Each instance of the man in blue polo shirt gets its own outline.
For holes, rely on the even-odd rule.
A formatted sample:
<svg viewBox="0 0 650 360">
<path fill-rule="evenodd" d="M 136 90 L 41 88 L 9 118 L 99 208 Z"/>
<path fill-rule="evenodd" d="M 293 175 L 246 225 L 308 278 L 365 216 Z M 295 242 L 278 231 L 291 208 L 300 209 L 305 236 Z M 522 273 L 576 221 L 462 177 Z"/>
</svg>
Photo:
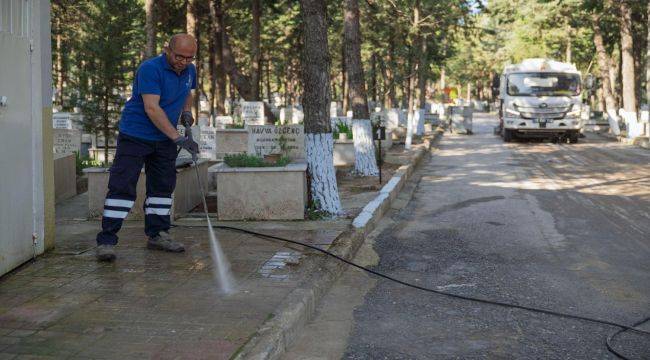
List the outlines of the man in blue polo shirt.
<svg viewBox="0 0 650 360">
<path fill-rule="evenodd" d="M 179 118 L 183 124 L 193 124 L 191 109 L 192 99 L 191 90 L 196 88 L 196 70 L 192 62 L 195 58 L 197 43 L 191 35 L 179 34 L 173 36 L 161 55 L 143 62 L 138 69 L 133 84 L 131 97 L 125 105 L 119 124 L 116 155 L 111 168 L 102 221 L 102 230 L 97 236 L 98 245 L 96 255 L 99 261 L 112 261 L 116 258 L 114 248 L 118 241 L 117 233 L 136 199 L 136 184 L 144 164 L 146 175 L 146 198 L 144 203 L 145 221 L 145 233 L 148 237 L 147 248 L 175 252 L 184 252 L 184 246 L 172 239 L 168 232 L 170 227 L 171 197 L 176 184 L 176 174 L 175 163 L 178 145 L 195 155 L 198 151 L 197 143 L 178 133 L 177 126 Z"/>
</svg>

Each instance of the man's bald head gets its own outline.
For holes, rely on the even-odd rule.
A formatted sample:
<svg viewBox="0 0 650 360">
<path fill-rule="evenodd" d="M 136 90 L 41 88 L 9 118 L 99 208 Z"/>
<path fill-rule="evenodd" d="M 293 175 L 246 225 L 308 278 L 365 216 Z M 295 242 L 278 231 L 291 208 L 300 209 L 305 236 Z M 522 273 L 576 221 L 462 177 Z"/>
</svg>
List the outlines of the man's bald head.
<svg viewBox="0 0 650 360">
<path fill-rule="evenodd" d="M 175 71 L 179 73 L 185 69 L 190 62 L 194 60 L 197 50 L 197 41 L 192 35 L 186 34 L 175 34 L 170 39 L 168 44 L 165 48 L 168 63 L 170 64 Z"/>
<path fill-rule="evenodd" d="M 188 34 L 180 33 L 182 34 L 176 34 L 171 37 L 169 41 L 169 45 L 172 49 L 176 50 L 180 50 L 182 48 L 189 48 L 189 50 L 193 48 L 196 52 L 197 43 L 196 39 L 192 35 Z"/>
</svg>

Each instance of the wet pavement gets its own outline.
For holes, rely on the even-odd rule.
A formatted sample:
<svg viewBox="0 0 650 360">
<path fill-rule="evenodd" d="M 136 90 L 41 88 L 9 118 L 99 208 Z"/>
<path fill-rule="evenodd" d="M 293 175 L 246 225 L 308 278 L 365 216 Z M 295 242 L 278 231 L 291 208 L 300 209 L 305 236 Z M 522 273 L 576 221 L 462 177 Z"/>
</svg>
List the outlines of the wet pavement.
<svg viewBox="0 0 650 360">
<path fill-rule="evenodd" d="M 367 251 L 378 257 L 373 269 L 416 284 L 458 294 L 538 307 L 630 324 L 650 315 L 650 152 L 589 135 L 577 145 L 527 142 L 504 143 L 491 132 L 497 120 L 484 114 L 475 114 L 475 136 L 445 134 L 437 152 L 416 173 L 420 180 L 412 199 L 404 209 L 390 213 L 382 220 L 383 228 L 372 240 Z M 303 336 L 288 353 L 287 359 L 612 359 L 603 342 L 616 328 L 428 294 L 351 270 L 334 287 Z M 627 333 L 614 340 L 614 348 L 632 359 L 650 359 L 650 338 Z M 328 344 L 330 351 L 324 354 L 322 344 Z M 642 326 L 650 331 L 650 323 Z"/>
<path fill-rule="evenodd" d="M 308 275 L 301 263 L 314 253 L 295 245 L 285 246 L 242 233 L 218 229 L 216 234 L 231 265 L 238 291 L 232 295 L 220 294 L 214 277 L 206 223 L 200 214 L 192 214 L 175 222 L 179 227 L 171 229 L 171 234 L 186 245 L 185 253 L 177 254 L 147 250 L 142 221 L 125 221 L 116 250 L 117 260 L 113 263 L 98 263 L 94 256 L 95 236 L 100 227 L 99 221 L 86 221 L 88 196 L 82 194 L 56 205 L 56 249 L 0 278 L 0 360 L 36 358 L 73 359 L 166 359 L 183 358 L 227 359 L 232 357 L 274 313 L 286 296 Z M 377 194 L 380 186 L 357 187 L 359 180 L 343 174 L 339 184 L 344 208 L 349 216 L 336 220 L 307 221 L 221 222 L 213 220 L 213 224 L 237 227 L 300 241 L 327 249 L 351 223 L 351 219 Z M 396 164 L 403 161 L 400 148 L 390 150 Z M 363 180 L 366 184 L 375 183 L 377 177 Z M 383 184 L 390 179 L 385 175 Z"/>
</svg>

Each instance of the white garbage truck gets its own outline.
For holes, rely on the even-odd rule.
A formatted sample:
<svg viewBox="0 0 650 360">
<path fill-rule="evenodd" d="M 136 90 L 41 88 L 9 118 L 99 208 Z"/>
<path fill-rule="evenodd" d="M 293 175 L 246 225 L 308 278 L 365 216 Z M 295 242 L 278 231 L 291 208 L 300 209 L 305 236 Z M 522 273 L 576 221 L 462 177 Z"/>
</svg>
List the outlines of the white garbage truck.
<svg viewBox="0 0 650 360">
<path fill-rule="evenodd" d="M 577 143 L 579 138 L 582 124 L 581 119 L 582 102 L 581 97 L 581 75 L 574 65 L 546 59 L 527 59 L 518 64 L 506 65 L 500 77 L 499 86 L 499 113 L 500 123 L 497 131 L 506 143 L 518 138 L 538 138 Z"/>
</svg>

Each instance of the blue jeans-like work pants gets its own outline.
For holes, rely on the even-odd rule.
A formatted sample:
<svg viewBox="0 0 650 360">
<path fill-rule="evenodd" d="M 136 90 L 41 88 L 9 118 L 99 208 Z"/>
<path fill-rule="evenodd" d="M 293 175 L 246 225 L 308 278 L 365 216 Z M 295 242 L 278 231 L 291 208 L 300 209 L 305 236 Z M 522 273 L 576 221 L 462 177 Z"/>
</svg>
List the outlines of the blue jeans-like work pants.
<svg viewBox="0 0 650 360">
<path fill-rule="evenodd" d="M 172 202 L 171 196 L 176 184 L 176 175 L 175 162 L 177 154 L 176 147 L 172 140 L 150 141 L 122 134 L 118 134 L 117 147 L 115 158 L 111 168 L 102 221 L 102 231 L 96 236 L 98 245 L 106 244 L 111 245 L 117 244 L 118 238 L 117 234 L 121 227 L 124 220 L 133 206 L 136 199 L 136 188 L 139 176 L 144 164 L 146 177 L 146 198 L 144 203 L 145 223 L 145 234 L 150 237 L 156 236 L 161 231 L 167 231 L 170 227 L 170 217 Z"/>
</svg>

